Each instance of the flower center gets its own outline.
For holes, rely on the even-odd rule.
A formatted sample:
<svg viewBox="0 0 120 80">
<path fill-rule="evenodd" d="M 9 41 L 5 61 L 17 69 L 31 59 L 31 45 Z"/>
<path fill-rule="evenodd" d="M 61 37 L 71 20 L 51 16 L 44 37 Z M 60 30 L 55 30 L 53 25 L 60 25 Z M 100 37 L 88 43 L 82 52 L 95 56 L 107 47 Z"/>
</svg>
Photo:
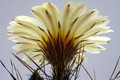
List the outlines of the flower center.
<svg viewBox="0 0 120 80">
<path fill-rule="evenodd" d="M 62 65 L 64 66 L 69 64 L 69 63 L 73 58 L 76 54 L 77 52 L 77 45 L 75 48 L 74 44 L 74 40 L 72 39 L 68 40 L 64 39 L 63 38 L 62 36 L 58 34 L 59 35 L 55 38 L 48 37 L 48 38 L 47 42 L 45 39 L 43 39 L 45 43 L 46 46 L 44 48 L 44 53 L 46 57 L 46 58 L 51 64 L 55 66 Z"/>
</svg>

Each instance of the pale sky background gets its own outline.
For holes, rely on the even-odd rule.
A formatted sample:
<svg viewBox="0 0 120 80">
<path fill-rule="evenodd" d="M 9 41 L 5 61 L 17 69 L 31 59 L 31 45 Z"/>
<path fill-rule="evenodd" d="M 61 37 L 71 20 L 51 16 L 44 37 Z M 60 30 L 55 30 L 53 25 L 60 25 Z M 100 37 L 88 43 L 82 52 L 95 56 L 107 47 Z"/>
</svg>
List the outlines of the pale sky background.
<svg viewBox="0 0 120 80">
<path fill-rule="evenodd" d="M 105 36 L 108 36 L 112 38 L 109 44 L 105 44 L 104 46 L 106 49 L 105 51 L 101 51 L 101 54 L 96 55 L 88 53 L 84 53 L 87 57 L 87 63 L 84 63 L 84 64 L 86 68 L 90 73 L 93 77 L 94 68 L 96 70 L 96 74 L 97 80 L 109 80 L 109 78 L 112 72 L 117 60 L 120 55 L 120 0 L 81 0 L 81 2 L 83 2 L 87 3 L 87 10 L 89 10 L 97 8 L 100 12 L 100 14 L 105 16 L 109 16 L 110 21 L 111 21 L 108 25 L 115 31 L 112 33 L 105 34 Z M 12 70 L 12 69 L 10 65 L 10 59 L 12 59 L 14 63 L 20 72 L 23 77 L 23 80 L 28 80 L 27 77 L 28 77 L 27 75 L 31 73 L 11 54 L 11 52 L 15 53 L 17 51 L 12 49 L 12 46 L 16 44 L 8 40 L 8 38 L 11 37 L 7 35 L 7 26 L 9 26 L 9 22 L 17 16 L 22 15 L 31 16 L 33 17 L 30 10 L 34 6 L 43 4 L 45 2 L 51 2 L 53 3 L 61 10 L 63 6 L 67 0 L 0 0 L 0 61 L 1 59 L 10 71 Z M 6 70 L 5 70 L 1 64 L 0 65 L 0 80 L 12 80 L 10 76 Z M 90 80 L 88 76 L 83 69 L 80 74 L 80 76 L 78 80 Z M 120 70 L 120 63 L 119 65 L 116 71 Z"/>
</svg>

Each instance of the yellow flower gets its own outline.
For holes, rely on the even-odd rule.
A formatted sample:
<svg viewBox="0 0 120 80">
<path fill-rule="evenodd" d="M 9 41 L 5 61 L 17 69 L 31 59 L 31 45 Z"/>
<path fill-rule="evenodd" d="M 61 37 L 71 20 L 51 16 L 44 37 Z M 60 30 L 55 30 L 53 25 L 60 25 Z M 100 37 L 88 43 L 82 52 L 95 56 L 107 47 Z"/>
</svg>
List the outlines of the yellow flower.
<svg viewBox="0 0 120 80">
<path fill-rule="evenodd" d="M 50 3 L 45 3 L 41 6 L 38 6 L 32 7 L 32 13 L 37 19 L 31 17 L 25 16 L 17 16 L 14 20 L 10 22 L 10 26 L 8 27 L 9 33 L 10 35 L 14 35 L 14 37 L 11 37 L 10 40 L 14 41 L 16 44 L 13 48 L 17 50 L 18 50 L 18 54 L 21 53 L 25 53 L 29 56 L 34 60 L 40 62 L 45 61 L 49 62 L 53 65 L 61 64 L 65 65 L 72 61 L 74 57 L 80 59 L 84 58 L 85 59 L 84 55 L 80 55 L 84 52 L 93 53 L 99 53 L 98 49 L 104 49 L 102 50 L 106 49 L 100 45 L 103 44 L 105 44 L 109 42 L 110 38 L 102 36 L 98 36 L 98 34 L 107 33 L 112 31 L 109 26 L 106 25 L 109 23 L 109 20 L 101 15 L 99 15 L 99 11 L 96 9 L 91 10 L 87 12 L 86 11 L 86 5 L 85 3 L 76 5 L 76 6 L 71 3 L 72 2 L 67 2 L 64 6 L 63 10 L 60 13 L 57 7 L 54 4 Z M 30 60 L 26 57 L 24 57 L 24 60 Z"/>
</svg>

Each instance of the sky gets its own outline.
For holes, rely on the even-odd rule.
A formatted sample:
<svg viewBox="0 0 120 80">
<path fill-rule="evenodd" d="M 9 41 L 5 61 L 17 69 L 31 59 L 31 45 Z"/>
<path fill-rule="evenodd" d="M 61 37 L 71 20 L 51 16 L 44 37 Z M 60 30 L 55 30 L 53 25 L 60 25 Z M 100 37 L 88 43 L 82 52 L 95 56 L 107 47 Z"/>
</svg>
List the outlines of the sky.
<svg viewBox="0 0 120 80">
<path fill-rule="evenodd" d="M 101 53 L 96 55 L 96 54 L 85 53 L 85 54 L 87 58 L 87 62 L 83 64 L 91 75 L 93 78 L 94 71 L 95 69 L 96 75 L 96 80 L 109 80 L 109 78 L 112 72 L 117 60 L 120 55 L 120 23 L 120 8 L 119 10 L 120 4 L 120 0 L 80 0 L 81 3 L 85 2 L 87 5 L 87 11 L 91 10 L 92 9 L 98 9 L 100 13 L 99 14 L 101 15 L 108 16 L 108 18 L 110 21 L 111 22 L 107 25 L 110 26 L 114 31 L 114 32 L 102 35 L 107 36 L 111 38 L 111 40 L 109 44 L 102 45 L 107 49 L 104 51 L 100 51 Z M 13 61 L 17 68 L 20 72 L 23 77 L 23 80 L 27 80 L 30 73 L 30 71 L 25 68 L 12 54 L 12 53 L 16 53 L 17 51 L 12 49 L 12 45 L 13 46 L 16 44 L 9 40 L 8 39 L 10 36 L 7 35 L 7 27 L 9 26 L 9 22 L 13 20 L 16 16 L 23 15 L 34 17 L 33 16 L 31 13 L 31 9 L 32 7 L 37 5 L 41 5 L 46 2 L 50 2 L 53 3 L 61 10 L 66 1 L 69 1 L 67 0 L 0 0 L 0 60 L 2 60 L 6 66 L 11 72 L 12 69 L 10 63 L 10 59 Z M 6 70 L 5 70 L 1 64 L 0 65 L 0 80 L 12 80 L 10 76 Z M 91 80 L 83 69 L 80 73 L 80 78 L 79 76 L 78 80 Z M 119 65 L 117 69 L 117 71 L 120 70 L 120 62 Z M 17 55 L 20 57 L 22 57 L 22 55 Z M 33 66 L 35 65 L 30 64 Z M 49 68 L 48 71 L 49 73 Z"/>
</svg>

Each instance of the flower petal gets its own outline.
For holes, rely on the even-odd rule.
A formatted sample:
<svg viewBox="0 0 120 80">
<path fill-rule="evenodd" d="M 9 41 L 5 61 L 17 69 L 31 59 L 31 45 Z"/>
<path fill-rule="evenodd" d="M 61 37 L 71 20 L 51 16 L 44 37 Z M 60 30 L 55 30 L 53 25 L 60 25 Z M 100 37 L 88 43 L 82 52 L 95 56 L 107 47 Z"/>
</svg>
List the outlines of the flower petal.
<svg viewBox="0 0 120 80">
<path fill-rule="evenodd" d="M 109 42 L 110 38 L 106 37 L 96 36 L 92 37 L 87 38 L 88 41 L 92 43 L 101 44 L 107 44 Z"/>
<path fill-rule="evenodd" d="M 95 53 L 99 53 L 98 49 L 105 50 L 105 48 L 97 44 L 88 44 L 90 45 L 85 45 L 84 50 L 87 52 L 97 54 Z"/>
<path fill-rule="evenodd" d="M 50 18 L 49 19 L 48 18 L 49 22 L 52 26 L 52 28 L 54 32 L 54 34 L 57 33 L 59 28 L 58 29 L 58 24 L 59 16 L 57 15 L 61 15 L 59 13 L 59 11 L 55 5 L 51 3 L 44 3 L 42 6 L 47 10 L 48 14 L 46 15 Z"/>
</svg>

